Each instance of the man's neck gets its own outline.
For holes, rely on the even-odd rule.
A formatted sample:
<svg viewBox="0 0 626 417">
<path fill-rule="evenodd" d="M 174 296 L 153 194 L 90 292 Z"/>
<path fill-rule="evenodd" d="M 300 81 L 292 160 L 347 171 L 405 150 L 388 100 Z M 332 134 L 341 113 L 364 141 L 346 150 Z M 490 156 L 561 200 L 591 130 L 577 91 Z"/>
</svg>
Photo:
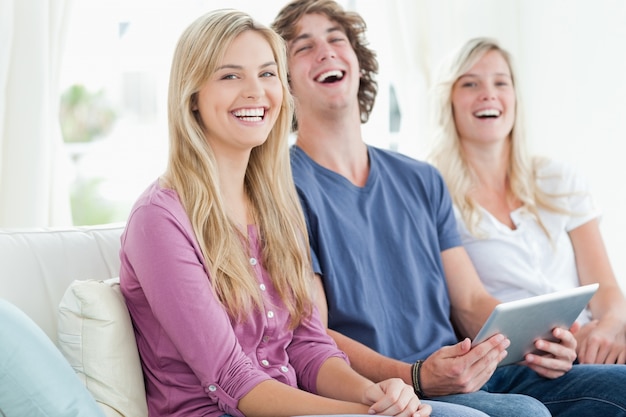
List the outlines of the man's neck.
<svg viewBox="0 0 626 417">
<path fill-rule="evenodd" d="M 369 163 L 367 147 L 362 138 L 360 120 L 356 118 L 345 118 L 327 118 L 323 120 L 299 119 L 299 128 L 296 143 L 302 150 L 318 164 L 345 177 L 356 186 L 364 186 L 367 180 L 369 172 Z"/>
</svg>

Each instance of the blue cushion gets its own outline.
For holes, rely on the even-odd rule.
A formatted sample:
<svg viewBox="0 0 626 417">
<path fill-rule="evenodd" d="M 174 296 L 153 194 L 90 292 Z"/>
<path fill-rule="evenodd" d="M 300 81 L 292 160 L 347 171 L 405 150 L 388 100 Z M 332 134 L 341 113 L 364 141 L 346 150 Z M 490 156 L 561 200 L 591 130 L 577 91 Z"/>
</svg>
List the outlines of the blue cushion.
<svg viewBox="0 0 626 417">
<path fill-rule="evenodd" d="M 73 417 L 84 416 L 105 417 L 99 407 L 66 360 L 45 333 L 21 310 L 6 300 L 0 299 L 0 411 L 7 417 Z"/>
</svg>

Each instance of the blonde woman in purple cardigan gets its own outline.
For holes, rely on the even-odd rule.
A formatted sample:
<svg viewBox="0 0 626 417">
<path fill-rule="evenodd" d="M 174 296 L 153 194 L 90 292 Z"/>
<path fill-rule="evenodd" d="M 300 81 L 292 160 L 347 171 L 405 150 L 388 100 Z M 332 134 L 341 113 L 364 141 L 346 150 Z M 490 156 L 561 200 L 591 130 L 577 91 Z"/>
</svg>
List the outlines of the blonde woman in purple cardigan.
<svg viewBox="0 0 626 417">
<path fill-rule="evenodd" d="M 284 43 L 280 37 L 241 12 L 221 10 L 201 16 L 184 31 L 175 50 L 169 88 L 170 155 L 167 170 L 139 198 L 131 212 L 122 240 L 120 285 L 131 315 L 144 372 L 150 416 L 286 416 L 320 414 L 369 414 L 413 417 L 430 415 L 431 406 L 420 402 L 410 386 L 395 378 L 375 384 L 353 371 L 343 354 L 326 333 L 310 295 L 311 272 L 306 228 L 290 173 L 287 138 L 292 115 L 292 105 L 287 82 Z"/>
</svg>

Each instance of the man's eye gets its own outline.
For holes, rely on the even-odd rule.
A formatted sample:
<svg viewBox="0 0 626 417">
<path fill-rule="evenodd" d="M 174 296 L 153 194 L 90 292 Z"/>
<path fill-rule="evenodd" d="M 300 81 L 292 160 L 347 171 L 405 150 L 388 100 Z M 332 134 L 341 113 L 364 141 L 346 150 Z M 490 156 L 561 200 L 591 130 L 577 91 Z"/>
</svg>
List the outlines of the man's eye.
<svg viewBox="0 0 626 417">
<path fill-rule="evenodd" d="M 296 49 L 295 52 L 296 54 L 304 51 L 310 49 L 310 46 L 306 45 L 307 46 L 302 46 Z"/>
</svg>

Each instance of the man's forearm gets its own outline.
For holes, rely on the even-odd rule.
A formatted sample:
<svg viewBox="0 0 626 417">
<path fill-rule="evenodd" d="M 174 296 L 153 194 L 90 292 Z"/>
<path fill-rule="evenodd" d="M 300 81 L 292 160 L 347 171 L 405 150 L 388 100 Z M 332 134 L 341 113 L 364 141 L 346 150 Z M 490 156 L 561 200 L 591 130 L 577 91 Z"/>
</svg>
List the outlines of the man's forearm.
<svg viewBox="0 0 626 417">
<path fill-rule="evenodd" d="M 359 373 L 372 381 L 377 382 L 391 378 L 402 378 L 406 384 L 412 385 L 411 370 L 411 364 L 387 357 L 378 353 L 365 345 L 331 329 L 327 329 L 328 334 L 334 339 L 340 349 L 344 351 L 348 356 L 352 367 Z"/>
</svg>

